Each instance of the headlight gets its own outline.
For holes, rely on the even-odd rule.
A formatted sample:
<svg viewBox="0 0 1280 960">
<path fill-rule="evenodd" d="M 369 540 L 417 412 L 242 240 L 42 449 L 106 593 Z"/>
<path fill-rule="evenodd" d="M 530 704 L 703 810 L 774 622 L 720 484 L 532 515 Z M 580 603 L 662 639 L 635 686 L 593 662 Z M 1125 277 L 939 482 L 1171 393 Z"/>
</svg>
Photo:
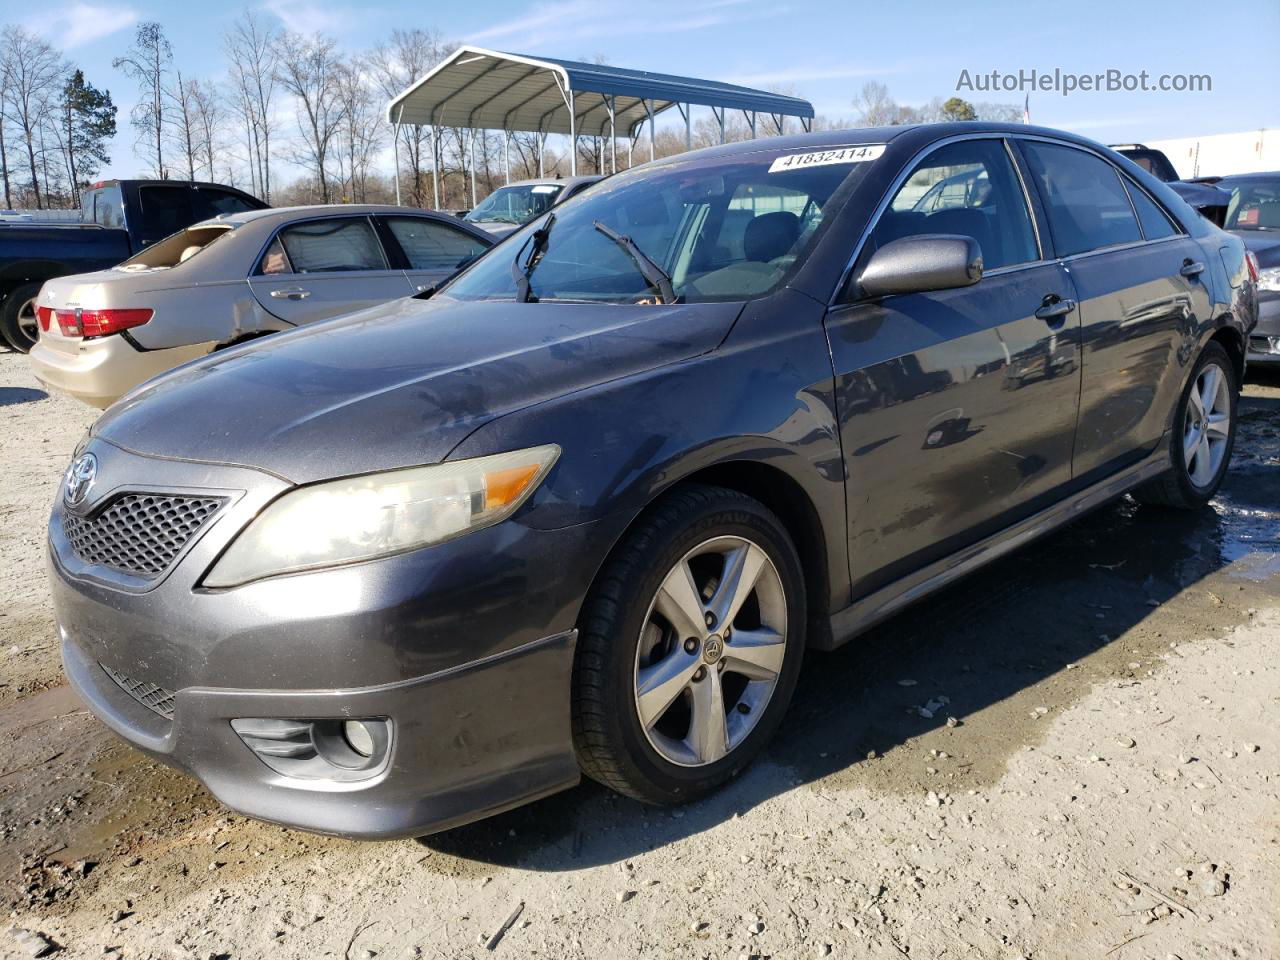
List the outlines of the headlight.
<svg viewBox="0 0 1280 960">
<path fill-rule="evenodd" d="M 272 503 L 242 531 L 205 577 L 205 586 L 230 587 L 268 576 L 373 558 L 434 544 L 498 523 L 513 513 L 536 488 L 560 454 L 559 446 L 547 445 L 480 458 L 329 481 L 293 490 Z"/>
<path fill-rule="evenodd" d="M 1280 267 L 1272 267 L 1267 269 L 1259 270 L 1257 287 L 1259 291 L 1280 292 Z"/>
</svg>

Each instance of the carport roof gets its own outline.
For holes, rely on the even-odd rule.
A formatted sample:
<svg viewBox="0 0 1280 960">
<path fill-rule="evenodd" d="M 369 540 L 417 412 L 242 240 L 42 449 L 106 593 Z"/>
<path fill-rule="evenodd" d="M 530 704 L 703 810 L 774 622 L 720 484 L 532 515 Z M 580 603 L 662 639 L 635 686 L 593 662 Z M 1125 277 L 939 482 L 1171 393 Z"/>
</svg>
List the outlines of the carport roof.
<svg viewBox="0 0 1280 960">
<path fill-rule="evenodd" d="M 815 113 L 809 101 L 732 84 L 568 60 L 512 54 L 464 45 L 420 80 L 390 101 L 387 113 L 390 123 L 435 125 L 608 137 L 611 131 L 608 102 L 613 100 L 618 134 L 631 131 L 647 118 L 646 101 L 655 114 L 680 103 L 810 119 Z M 571 129 L 567 93 L 572 92 L 576 122 Z"/>
</svg>

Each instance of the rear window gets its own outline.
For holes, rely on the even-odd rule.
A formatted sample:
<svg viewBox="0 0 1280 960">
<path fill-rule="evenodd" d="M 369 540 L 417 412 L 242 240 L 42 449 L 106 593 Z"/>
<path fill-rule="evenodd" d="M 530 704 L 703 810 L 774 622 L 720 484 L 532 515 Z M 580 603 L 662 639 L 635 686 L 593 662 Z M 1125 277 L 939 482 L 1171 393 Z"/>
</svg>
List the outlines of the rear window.
<svg viewBox="0 0 1280 960">
<path fill-rule="evenodd" d="M 210 219 L 220 215 L 231 214 L 261 209 L 262 205 L 254 202 L 246 197 L 229 191 L 206 188 L 196 190 L 195 212 L 199 220 Z"/>
<path fill-rule="evenodd" d="M 145 186 L 138 189 L 143 220 L 149 236 L 167 236 L 191 224 L 197 218 L 193 215 L 191 199 L 191 190 L 185 187 Z"/>
<path fill-rule="evenodd" d="M 197 226 L 182 230 L 148 247 L 119 265 L 116 269 L 127 269 L 131 267 L 171 268 L 188 261 L 215 242 L 232 232 L 230 226 Z"/>
<path fill-rule="evenodd" d="M 421 217 L 388 217 L 385 222 L 407 258 L 411 270 L 455 270 L 487 249 L 488 245 L 463 231 L 443 223 Z"/>
<path fill-rule="evenodd" d="M 82 216 L 86 222 L 93 222 L 107 228 L 122 229 L 126 226 L 121 193 L 119 186 L 110 186 L 97 189 L 86 195 Z"/>
</svg>

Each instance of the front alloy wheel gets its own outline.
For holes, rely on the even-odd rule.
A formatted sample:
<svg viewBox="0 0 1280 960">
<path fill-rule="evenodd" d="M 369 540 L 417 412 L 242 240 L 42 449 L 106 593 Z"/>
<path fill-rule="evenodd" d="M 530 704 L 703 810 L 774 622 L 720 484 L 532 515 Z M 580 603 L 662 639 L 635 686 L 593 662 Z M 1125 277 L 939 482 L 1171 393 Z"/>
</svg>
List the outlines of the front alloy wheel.
<svg viewBox="0 0 1280 960">
<path fill-rule="evenodd" d="M 786 601 L 780 577 L 763 549 L 746 538 L 726 535 L 700 544 L 679 560 L 665 578 L 649 607 L 636 652 L 635 706 L 649 744 L 666 760 L 685 767 L 705 766 L 720 760 L 743 743 L 764 713 L 784 667 L 787 639 Z"/>
<path fill-rule="evenodd" d="M 780 723 L 794 688 L 804 647 L 805 606 L 803 576 L 795 548 L 782 522 L 758 501 L 726 488 L 689 485 L 669 494 L 641 516 L 616 549 L 595 582 L 582 611 L 574 674 L 573 719 L 575 745 L 582 768 L 589 776 L 626 795 L 654 803 L 682 802 L 709 792 L 736 774 L 759 752 Z"/>
</svg>

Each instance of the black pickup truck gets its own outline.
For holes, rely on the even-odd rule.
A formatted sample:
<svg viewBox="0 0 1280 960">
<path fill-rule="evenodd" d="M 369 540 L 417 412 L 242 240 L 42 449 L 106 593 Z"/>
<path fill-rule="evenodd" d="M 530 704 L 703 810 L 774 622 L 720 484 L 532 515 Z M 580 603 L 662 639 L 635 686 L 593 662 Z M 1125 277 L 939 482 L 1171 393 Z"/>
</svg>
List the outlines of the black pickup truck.
<svg viewBox="0 0 1280 960">
<path fill-rule="evenodd" d="M 18 351 L 27 352 L 34 343 L 38 332 L 33 302 L 43 282 L 54 277 L 97 270 L 117 264 L 145 247 L 191 224 L 217 215 L 267 207 L 261 200 L 234 188 L 212 183 L 185 181 L 114 180 L 97 183 L 84 192 L 79 223 L 0 223 L 0 338 Z"/>
</svg>

